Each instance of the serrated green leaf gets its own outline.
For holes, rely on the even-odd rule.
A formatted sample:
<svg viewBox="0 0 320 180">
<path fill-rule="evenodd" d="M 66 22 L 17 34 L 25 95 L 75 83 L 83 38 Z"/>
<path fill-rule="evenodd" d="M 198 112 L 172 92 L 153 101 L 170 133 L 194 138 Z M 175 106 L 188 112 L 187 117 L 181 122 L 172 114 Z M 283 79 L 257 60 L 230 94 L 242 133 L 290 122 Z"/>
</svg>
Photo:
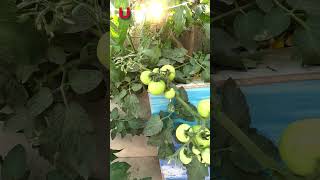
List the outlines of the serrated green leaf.
<svg viewBox="0 0 320 180">
<path fill-rule="evenodd" d="M 1 179 L 5 180 L 16 179 L 23 177 L 27 169 L 27 162 L 26 152 L 23 146 L 21 145 L 16 145 L 15 147 L 10 150 L 4 159 L 3 163 L 1 167 Z"/>
<path fill-rule="evenodd" d="M 53 102 L 53 96 L 50 89 L 49 88 L 43 87 L 35 94 L 29 99 L 26 105 L 29 111 L 30 111 L 30 115 L 33 117 L 35 117 L 40 114 L 50 106 Z"/>
<path fill-rule="evenodd" d="M 123 98 L 127 95 L 127 90 L 126 89 L 122 89 L 121 92 L 115 95 L 114 100 L 115 102 L 120 103 Z"/>
<path fill-rule="evenodd" d="M 71 87 L 75 92 L 79 94 L 83 94 L 91 91 L 97 87 L 102 81 L 103 80 L 103 76 L 101 72 L 96 70 L 88 70 L 83 69 L 79 70 L 74 70 L 70 71 L 68 76 Z"/>
<path fill-rule="evenodd" d="M 203 164 L 194 156 L 191 162 L 187 167 L 188 180 L 194 180 L 205 179 L 206 176 L 208 176 L 208 167 L 207 167 Z"/>
<path fill-rule="evenodd" d="M 115 108 L 111 111 L 110 116 L 111 120 L 117 119 L 119 116 L 119 112 L 118 108 Z"/>
<path fill-rule="evenodd" d="M 185 57 L 188 51 L 186 49 L 182 48 L 178 48 L 170 49 L 172 48 L 167 48 L 162 50 L 162 55 L 164 58 L 173 60 L 180 63 L 183 63 L 185 59 Z"/>
<path fill-rule="evenodd" d="M 264 12 L 268 12 L 272 9 L 274 5 L 272 0 L 256 0 L 256 2 L 260 9 L 262 9 Z"/>
<path fill-rule="evenodd" d="M 263 24 L 263 16 L 260 12 L 255 10 L 252 10 L 245 14 L 240 14 L 235 18 L 233 26 L 234 26 L 234 30 L 235 34 L 240 41 L 241 44 L 247 48 L 251 50 L 255 50 L 257 48 L 257 44 L 254 40 L 254 38 L 260 30 Z"/>
<path fill-rule="evenodd" d="M 69 105 L 69 108 L 66 109 L 66 120 L 64 124 L 64 132 L 73 131 L 85 133 L 87 132 L 91 132 L 93 129 L 89 116 L 85 109 L 79 104 L 75 102 L 71 102 Z"/>
<path fill-rule="evenodd" d="M 274 37 L 279 35 L 286 30 L 287 30 L 291 22 L 291 20 L 290 15 L 283 11 L 282 9 L 278 8 L 273 8 L 271 11 L 264 16 L 264 24 L 263 28 L 261 32 L 262 32 L 268 36 L 266 37 Z"/>
<path fill-rule="evenodd" d="M 171 64 L 171 61 L 170 60 L 166 58 L 161 58 L 163 59 L 160 59 L 157 65 L 159 66 L 168 65 L 166 64 Z"/>
<path fill-rule="evenodd" d="M 95 16 L 94 9 L 88 5 L 83 3 L 79 3 L 72 11 L 72 13 L 71 20 L 75 23 L 73 24 L 66 24 L 65 33 L 75 33 L 83 31 L 88 29 L 95 25 L 96 21 Z"/>
<path fill-rule="evenodd" d="M 132 115 L 137 118 L 139 117 L 140 102 L 138 98 L 135 94 L 129 94 L 131 95 L 127 95 L 124 99 L 124 105 L 126 109 L 131 110 L 129 111 L 127 112 L 131 114 L 129 115 Z"/>
<path fill-rule="evenodd" d="M 110 165 L 110 179 L 119 180 L 127 180 L 129 179 L 129 175 L 130 173 L 128 171 L 131 166 L 128 163 L 124 162 L 115 162 Z"/>
<path fill-rule="evenodd" d="M 153 115 L 150 120 L 147 121 L 146 126 L 147 127 L 145 127 L 143 132 L 145 136 L 152 136 L 157 134 L 161 131 L 163 126 L 163 122 L 160 120 L 160 116 L 158 115 Z"/>
<path fill-rule="evenodd" d="M 136 129 L 134 130 L 139 129 L 140 129 L 144 127 L 145 123 L 143 120 L 139 119 L 132 119 L 128 121 L 128 124 L 131 129 Z"/>
<path fill-rule="evenodd" d="M 161 144 L 163 145 L 159 146 L 158 151 L 158 157 L 161 159 L 166 159 L 170 156 L 174 154 L 174 145 L 172 144 Z"/>
<path fill-rule="evenodd" d="M 48 53 L 47 51 L 49 61 L 53 63 L 61 65 L 65 63 L 66 61 L 66 55 L 63 48 L 59 47 L 52 46 L 48 48 Z"/>
<path fill-rule="evenodd" d="M 132 90 L 136 92 L 137 91 L 138 91 L 143 87 L 142 84 L 138 83 L 135 83 L 131 85 Z"/>
</svg>

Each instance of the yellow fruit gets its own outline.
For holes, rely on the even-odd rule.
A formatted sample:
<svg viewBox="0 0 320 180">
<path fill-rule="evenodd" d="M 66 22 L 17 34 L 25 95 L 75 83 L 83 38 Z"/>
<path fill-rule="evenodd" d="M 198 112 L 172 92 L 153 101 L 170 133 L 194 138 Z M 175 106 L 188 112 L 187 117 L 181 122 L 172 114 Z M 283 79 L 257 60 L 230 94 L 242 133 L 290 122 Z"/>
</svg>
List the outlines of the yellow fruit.
<svg viewBox="0 0 320 180">
<path fill-rule="evenodd" d="M 280 139 L 279 147 L 280 155 L 282 159 L 290 170 L 294 173 L 298 175 L 305 176 L 312 174 L 316 169 L 317 164 L 317 160 L 320 160 L 320 119 L 304 119 L 306 120 L 301 120 L 290 124 L 283 132 Z"/>
<path fill-rule="evenodd" d="M 148 85 L 151 81 L 151 76 L 150 78 L 151 71 L 143 71 L 140 76 L 140 79 L 143 84 Z"/>
<path fill-rule="evenodd" d="M 205 118 L 208 118 L 210 115 L 210 99 L 204 99 L 206 100 L 201 100 L 198 104 L 197 108 L 198 112 L 200 115 L 201 116 Z"/>
<path fill-rule="evenodd" d="M 169 89 L 171 90 L 166 91 L 164 95 L 165 95 L 165 98 L 170 99 L 174 98 L 175 96 L 175 90 L 172 88 Z"/>
<path fill-rule="evenodd" d="M 210 166 L 210 148 L 207 148 L 205 149 L 201 152 L 202 162 L 206 164 L 209 164 Z"/>
<path fill-rule="evenodd" d="M 199 125 L 195 125 L 197 126 L 193 126 L 192 129 L 193 132 L 196 133 L 195 137 L 193 138 L 195 139 L 193 139 L 197 146 L 201 148 L 205 148 L 210 146 L 210 130 L 207 128 L 201 129 L 201 126 Z"/>
<path fill-rule="evenodd" d="M 151 81 L 148 85 L 148 91 L 153 95 L 158 95 L 163 94 L 166 86 L 164 81 L 160 81 L 156 82 L 155 81 Z"/>
<path fill-rule="evenodd" d="M 170 72 L 168 77 L 171 82 L 175 77 L 175 68 L 171 65 L 164 65 L 160 70 L 161 73 L 165 74 L 167 71 L 168 69 L 169 71 Z"/>
<path fill-rule="evenodd" d="M 182 148 L 179 153 L 179 158 L 182 163 L 186 165 L 190 163 L 192 161 L 192 157 L 188 157 L 185 153 L 186 149 L 184 148 Z"/>
<path fill-rule="evenodd" d="M 183 143 L 187 142 L 187 140 L 188 142 L 190 138 L 189 137 L 186 133 L 190 128 L 191 127 L 187 124 L 181 124 L 181 126 L 180 124 L 176 130 L 176 136 L 179 141 Z"/>
<path fill-rule="evenodd" d="M 154 68 L 152 72 L 155 73 L 159 73 L 160 72 L 159 68 Z"/>
<path fill-rule="evenodd" d="M 195 155 L 199 155 L 201 152 L 194 146 L 192 146 L 192 151 Z"/>
</svg>

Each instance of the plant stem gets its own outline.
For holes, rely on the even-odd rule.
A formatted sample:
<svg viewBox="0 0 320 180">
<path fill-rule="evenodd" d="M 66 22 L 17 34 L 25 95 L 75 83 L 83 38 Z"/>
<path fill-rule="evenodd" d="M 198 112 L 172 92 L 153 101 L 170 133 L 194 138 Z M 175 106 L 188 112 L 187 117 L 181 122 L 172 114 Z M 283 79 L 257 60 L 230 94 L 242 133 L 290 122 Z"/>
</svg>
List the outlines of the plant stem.
<svg viewBox="0 0 320 180">
<path fill-rule="evenodd" d="M 216 113 L 216 118 L 217 122 L 223 126 L 235 139 L 237 139 L 240 144 L 253 156 L 264 169 L 270 169 L 275 171 L 281 174 L 286 177 L 290 178 L 290 180 L 294 180 L 294 177 L 288 173 L 284 172 L 282 172 L 280 167 L 277 162 L 273 159 L 267 156 L 255 143 L 250 140 L 248 136 L 242 132 L 242 130 L 233 123 L 227 116 L 222 113 L 218 111 Z"/>
<path fill-rule="evenodd" d="M 66 80 L 66 71 L 67 70 L 63 69 L 63 73 L 61 82 L 60 89 L 63 99 L 63 101 L 67 109 L 69 108 L 67 99 L 65 93 L 64 89 L 64 85 Z"/>
<path fill-rule="evenodd" d="M 198 115 L 197 112 L 196 112 L 182 99 L 178 93 L 176 95 L 177 102 L 178 100 L 181 104 L 183 106 L 192 114 L 196 117 L 195 118 L 202 120 L 200 121 L 205 121 L 205 119 Z"/>
<path fill-rule="evenodd" d="M 230 15 L 232 15 L 237 12 L 240 11 L 242 11 L 246 9 L 251 7 L 256 4 L 255 0 L 254 2 L 247 4 L 243 6 L 238 7 L 232 10 L 222 14 L 213 18 L 212 17 L 212 22 L 218 21 L 219 20 Z"/>
</svg>

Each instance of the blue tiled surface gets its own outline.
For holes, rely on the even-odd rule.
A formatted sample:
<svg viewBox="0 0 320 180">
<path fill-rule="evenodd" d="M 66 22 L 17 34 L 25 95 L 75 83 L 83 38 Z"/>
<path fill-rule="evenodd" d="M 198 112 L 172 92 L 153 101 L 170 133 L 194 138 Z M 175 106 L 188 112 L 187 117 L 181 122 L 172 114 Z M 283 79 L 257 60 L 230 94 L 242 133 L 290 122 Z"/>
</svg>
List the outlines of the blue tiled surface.
<svg viewBox="0 0 320 180">
<path fill-rule="evenodd" d="M 172 161 L 169 165 L 167 160 L 162 160 L 160 159 L 159 161 L 162 173 L 165 169 L 165 172 L 170 173 L 167 175 L 163 177 L 167 180 L 188 180 L 187 176 L 186 171 L 183 166 L 180 165 Z M 186 89 L 189 99 L 190 103 L 191 103 L 196 106 L 199 101 L 203 99 L 207 99 L 210 98 L 210 89 L 211 88 L 207 87 L 206 88 L 202 88 Z M 152 114 L 158 113 L 161 111 L 165 111 L 167 110 L 167 106 L 169 102 L 170 101 L 163 97 L 165 96 L 154 96 L 149 94 L 150 105 Z M 185 123 L 192 125 L 196 124 L 195 120 L 194 122 L 186 121 L 182 119 L 177 119 L 174 124 L 178 124 Z M 177 150 L 180 146 L 181 145 L 175 142 L 174 145 Z M 209 180 L 210 175 L 209 173 L 209 177 L 206 177 L 206 180 Z M 208 169 L 208 170 L 210 174 L 209 167 Z"/>
</svg>

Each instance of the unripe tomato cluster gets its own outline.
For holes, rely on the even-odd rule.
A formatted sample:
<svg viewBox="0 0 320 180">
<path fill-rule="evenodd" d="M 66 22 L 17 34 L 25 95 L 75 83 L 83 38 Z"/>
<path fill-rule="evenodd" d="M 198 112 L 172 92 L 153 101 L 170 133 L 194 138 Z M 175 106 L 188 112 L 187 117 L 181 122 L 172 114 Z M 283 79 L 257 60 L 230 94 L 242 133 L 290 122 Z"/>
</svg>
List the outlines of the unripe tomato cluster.
<svg viewBox="0 0 320 180">
<path fill-rule="evenodd" d="M 189 142 L 191 146 L 185 146 L 180 149 L 179 153 L 179 157 L 180 161 L 184 164 L 188 164 L 192 161 L 192 157 L 197 157 L 198 160 L 202 163 L 210 165 L 210 131 L 208 128 L 202 127 L 198 125 L 191 127 L 190 125 L 186 124 L 180 124 L 176 130 L 176 136 L 178 140 L 182 143 L 186 143 Z"/>
<path fill-rule="evenodd" d="M 175 97 L 175 90 L 172 88 L 166 86 L 165 80 L 168 80 L 169 82 L 174 80 L 175 76 L 175 68 L 171 65 L 164 65 L 164 66 L 160 68 L 156 68 L 151 71 L 149 70 L 143 71 L 140 76 L 140 79 L 143 84 L 148 85 L 148 90 L 150 94 L 155 95 L 160 95 L 164 94 L 164 95 L 167 99 L 171 99 Z"/>
<path fill-rule="evenodd" d="M 178 140 L 182 143 L 188 143 L 188 146 L 184 146 L 180 149 L 179 156 L 180 161 L 184 164 L 188 164 L 192 161 L 192 157 L 197 157 L 197 158 L 200 162 L 205 164 L 210 165 L 210 130 L 207 128 L 200 125 L 198 125 L 191 127 L 190 125 L 186 124 L 180 124 L 176 130 L 176 136 Z M 204 99 L 206 100 L 201 100 L 198 104 L 197 108 L 198 112 L 202 117 L 207 118 L 210 116 L 210 100 L 208 99 Z"/>
</svg>

